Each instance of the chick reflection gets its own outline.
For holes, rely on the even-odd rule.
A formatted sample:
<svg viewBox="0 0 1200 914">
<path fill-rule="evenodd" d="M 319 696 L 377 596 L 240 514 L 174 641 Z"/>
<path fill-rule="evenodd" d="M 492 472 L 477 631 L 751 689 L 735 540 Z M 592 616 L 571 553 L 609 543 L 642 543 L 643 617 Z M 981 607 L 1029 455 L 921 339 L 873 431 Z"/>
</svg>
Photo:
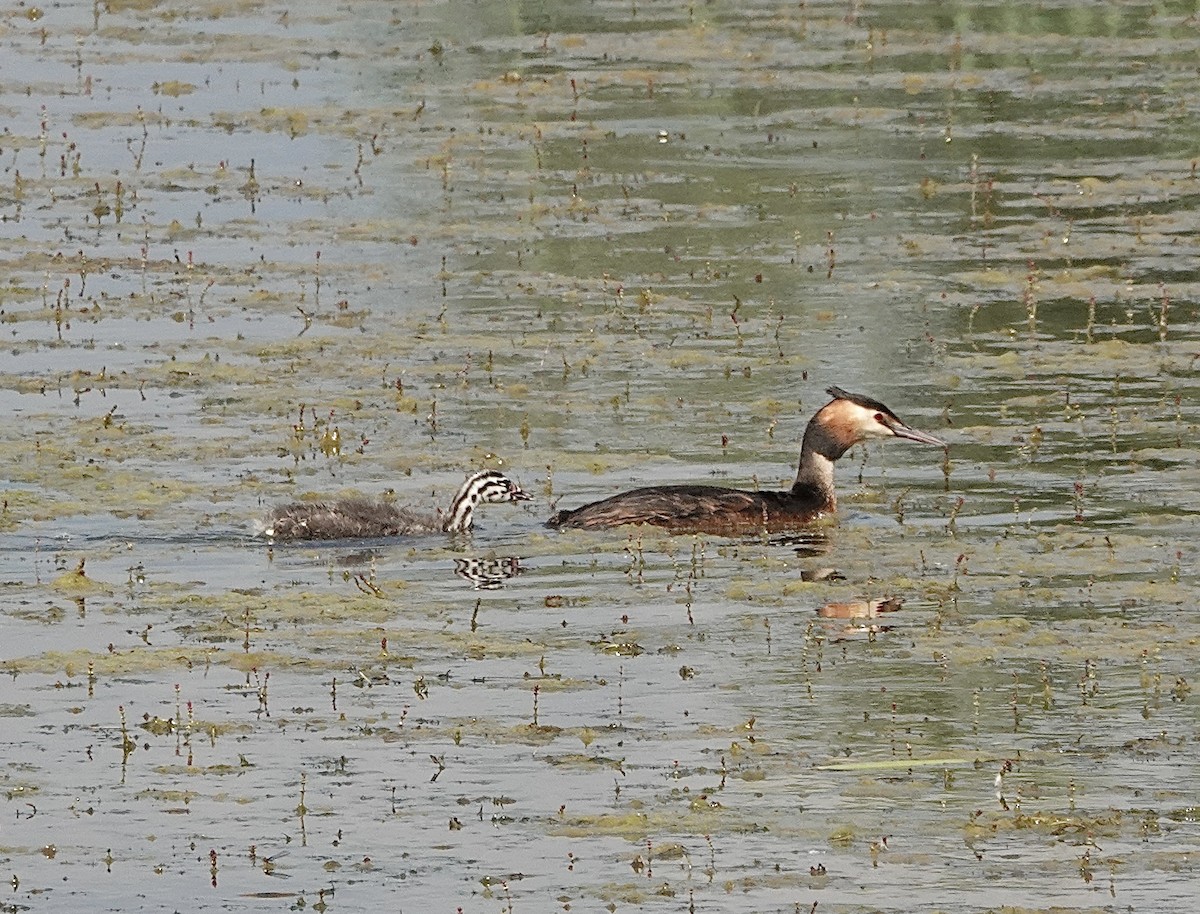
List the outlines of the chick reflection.
<svg viewBox="0 0 1200 914">
<path fill-rule="evenodd" d="M 520 564 L 520 558 L 516 556 L 455 559 L 455 571 L 456 575 L 473 583 L 475 589 L 493 590 L 503 588 L 508 580 L 514 578 L 524 570 Z"/>
</svg>

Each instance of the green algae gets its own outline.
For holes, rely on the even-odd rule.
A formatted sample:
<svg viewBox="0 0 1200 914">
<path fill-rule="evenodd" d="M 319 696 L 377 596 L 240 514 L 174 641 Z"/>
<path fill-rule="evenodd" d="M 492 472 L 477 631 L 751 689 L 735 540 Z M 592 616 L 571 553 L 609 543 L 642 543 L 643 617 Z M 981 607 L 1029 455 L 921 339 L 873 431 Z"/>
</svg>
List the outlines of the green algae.
<svg viewBox="0 0 1200 914">
<path fill-rule="evenodd" d="M 11 485 L 0 523 L 13 543 L 2 613 L 16 648 L 0 664 L 18 689 L 5 787 L 30 757 L 98 808 L 66 822 L 95 875 L 119 814 L 159 846 L 116 848 L 120 869 L 181 904 L 192 883 L 255 899 L 263 847 L 288 843 L 294 897 L 312 905 L 322 885 L 378 906 L 443 904 L 480 886 L 515 911 L 537 896 L 652 906 L 672 897 L 730 909 L 986 907 L 1015 882 L 1082 911 L 1089 890 L 1076 857 L 1047 867 L 1044 848 L 1102 836 L 1114 858 L 1115 903 L 1155 909 L 1193 869 L 1173 822 L 1194 819 L 1188 799 L 1164 788 L 1189 760 L 1196 633 L 1191 621 L 1194 290 L 1175 265 L 1194 225 L 1194 167 L 1176 147 L 1194 36 L 1170 9 L 1145 23 L 1029 8 L 1010 18 L 964 7 L 950 36 L 931 8 L 637 11 L 598 20 L 566 5 L 534 33 L 501 5 L 461 25 L 433 6 L 405 7 L 389 20 L 296 7 L 275 18 L 244 2 L 179 10 L 133 0 L 14 33 L 11 51 L 68 75 L 1 89 L 12 112 L 0 201 L 12 223 L 0 317 L 11 349 L 0 383 L 14 415 L 0 444 Z M 647 481 L 789 486 L 802 425 L 827 382 L 863 387 L 953 443 L 948 469 L 895 443 L 851 452 L 839 467 L 842 515 L 814 560 L 779 542 L 671 537 L 659 531 L 551 534 L 535 527 L 550 512 Z M 481 523 L 473 541 L 274 548 L 245 542 L 246 524 L 277 500 L 392 489 L 407 502 L 438 505 L 464 471 L 499 453 L 539 498 L 536 508 Z M 63 841 L 51 872 L 30 840 L 13 903 L 95 887 Z M 889 595 L 904 601 L 867 640 L 842 640 L 817 609 Z M 524 573 L 487 592 L 451 576 L 456 556 L 520 556 Z M 895 884 L 927 885 L 930 862 L 982 853 L 988 892 L 962 867 L 896 901 Z M 503 819 L 461 814 L 452 796 L 502 798 Z M 508 851 L 538 849 L 517 880 L 492 853 L 498 828 Z M 123 753 L 116 706 L 125 705 L 148 745 Z M 1018 757 L 1004 810 L 996 798 L 996 771 Z M 805 852 L 857 870 L 814 876 Z M 157 820 L 128 800 L 142 797 L 187 827 Z M 434 851 L 393 828 L 443 834 Z M 1128 873 L 1160 870 L 1163 894 Z M 1164 807 L 1154 822 L 1126 787 Z M 359 866 L 388 878 L 351 884 Z M 18 794 L 8 824 L 26 828 Z"/>
<path fill-rule="evenodd" d="M 948 756 L 937 758 L 918 758 L 890 759 L 873 761 L 834 762 L 816 766 L 817 770 L 844 771 L 903 771 L 912 768 L 955 766 L 973 764 L 975 760 L 961 757 Z"/>
<path fill-rule="evenodd" d="M 545 760 L 547 764 L 557 767 L 567 767 L 578 770 L 601 770 L 608 769 L 623 773 L 623 760 L 600 756 L 588 755 L 580 753 L 568 753 L 551 756 L 547 756 Z"/>
<path fill-rule="evenodd" d="M 632 842 L 639 842 L 649 835 L 665 831 L 699 836 L 710 833 L 719 821 L 719 815 L 710 810 L 692 811 L 683 814 L 678 810 L 658 813 L 636 810 L 622 814 L 605 814 L 573 815 L 569 812 L 550 827 L 550 834 L 567 837 L 606 836 L 623 838 Z"/>
<path fill-rule="evenodd" d="M 0 670 L 12 676 L 36 674 L 63 674 L 69 679 L 85 678 L 89 675 L 113 677 L 169 671 L 182 671 L 192 667 L 207 668 L 216 655 L 207 648 L 175 648 L 162 650 L 142 649 L 103 652 L 86 650 L 65 651 L 47 651 L 37 655 L 10 658 L 0 661 Z"/>
</svg>

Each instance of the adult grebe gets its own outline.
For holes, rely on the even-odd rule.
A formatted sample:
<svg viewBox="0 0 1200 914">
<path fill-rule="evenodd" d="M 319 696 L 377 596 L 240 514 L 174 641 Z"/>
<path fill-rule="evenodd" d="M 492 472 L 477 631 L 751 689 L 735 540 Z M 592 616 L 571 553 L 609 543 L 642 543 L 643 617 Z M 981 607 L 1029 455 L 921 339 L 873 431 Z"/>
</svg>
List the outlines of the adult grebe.
<svg viewBox="0 0 1200 914">
<path fill-rule="evenodd" d="M 572 510 L 557 511 L 545 524 L 553 528 L 601 528 L 627 524 L 650 524 L 681 532 L 737 533 L 762 531 L 775 532 L 797 528 L 836 510 L 833 465 L 850 447 L 866 439 L 898 437 L 943 447 L 947 445 L 936 437 L 907 426 L 885 404 L 865 396 L 849 393 L 835 386 L 826 390 L 833 399 L 815 414 L 805 430 L 796 480 L 790 491 L 751 491 L 707 485 L 672 485 L 637 488 Z"/>
<path fill-rule="evenodd" d="M 481 503 L 528 501 L 533 498 L 499 471 L 485 470 L 469 476 L 458 490 L 446 514 L 411 510 L 380 499 L 351 498 L 321 503 L 296 503 L 275 507 L 262 525 L 261 533 L 274 540 L 305 540 L 384 537 L 438 533 L 459 533 L 472 529 L 474 508 Z"/>
</svg>

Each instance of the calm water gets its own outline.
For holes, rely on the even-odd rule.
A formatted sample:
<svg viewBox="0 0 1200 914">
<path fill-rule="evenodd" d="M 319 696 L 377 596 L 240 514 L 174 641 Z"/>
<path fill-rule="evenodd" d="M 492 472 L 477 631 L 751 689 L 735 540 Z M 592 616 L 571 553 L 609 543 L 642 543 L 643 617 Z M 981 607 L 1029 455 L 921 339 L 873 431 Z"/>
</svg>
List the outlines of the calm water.
<svg viewBox="0 0 1200 914">
<path fill-rule="evenodd" d="M 1115 911 L 1192 912 L 1200 846 L 1196 586 L 1199 110 L 1195 85 L 1200 13 L 1194 4 L 297 4 L 277 6 L 117 2 L 10 8 L 0 26 L 0 178 L 3 506 L 0 516 L 1 672 L 4 911 L 175 911 Z M 548 513 L 649 481 L 788 486 L 804 424 L 831 383 L 869 393 L 952 445 L 948 453 L 903 442 L 854 449 L 839 465 L 840 519 L 807 537 L 738 541 L 638 531 L 557 534 L 540 526 Z M 534 506 L 491 506 L 473 538 L 269 548 L 250 534 L 269 504 L 316 493 L 388 491 L 421 506 L 444 505 L 466 471 L 501 465 L 539 498 Z"/>
</svg>

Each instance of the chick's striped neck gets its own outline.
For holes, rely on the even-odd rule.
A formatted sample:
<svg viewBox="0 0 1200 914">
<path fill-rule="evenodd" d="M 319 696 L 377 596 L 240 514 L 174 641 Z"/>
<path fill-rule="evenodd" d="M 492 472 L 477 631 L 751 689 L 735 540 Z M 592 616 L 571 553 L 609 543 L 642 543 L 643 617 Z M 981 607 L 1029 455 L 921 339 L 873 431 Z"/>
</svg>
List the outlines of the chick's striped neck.
<svg viewBox="0 0 1200 914">
<path fill-rule="evenodd" d="M 476 506 L 482 502 L 503 501 L 511 500 L 510 496 L 512 484 L 500 473 L 493 471 L 486 471 L 472 475 L 464 482 L 453 499 L 443 526 L 445 531 L 451 533 L 464 532 L 470 530 L 473 525 L 473 513 Z"/>
</svg>

